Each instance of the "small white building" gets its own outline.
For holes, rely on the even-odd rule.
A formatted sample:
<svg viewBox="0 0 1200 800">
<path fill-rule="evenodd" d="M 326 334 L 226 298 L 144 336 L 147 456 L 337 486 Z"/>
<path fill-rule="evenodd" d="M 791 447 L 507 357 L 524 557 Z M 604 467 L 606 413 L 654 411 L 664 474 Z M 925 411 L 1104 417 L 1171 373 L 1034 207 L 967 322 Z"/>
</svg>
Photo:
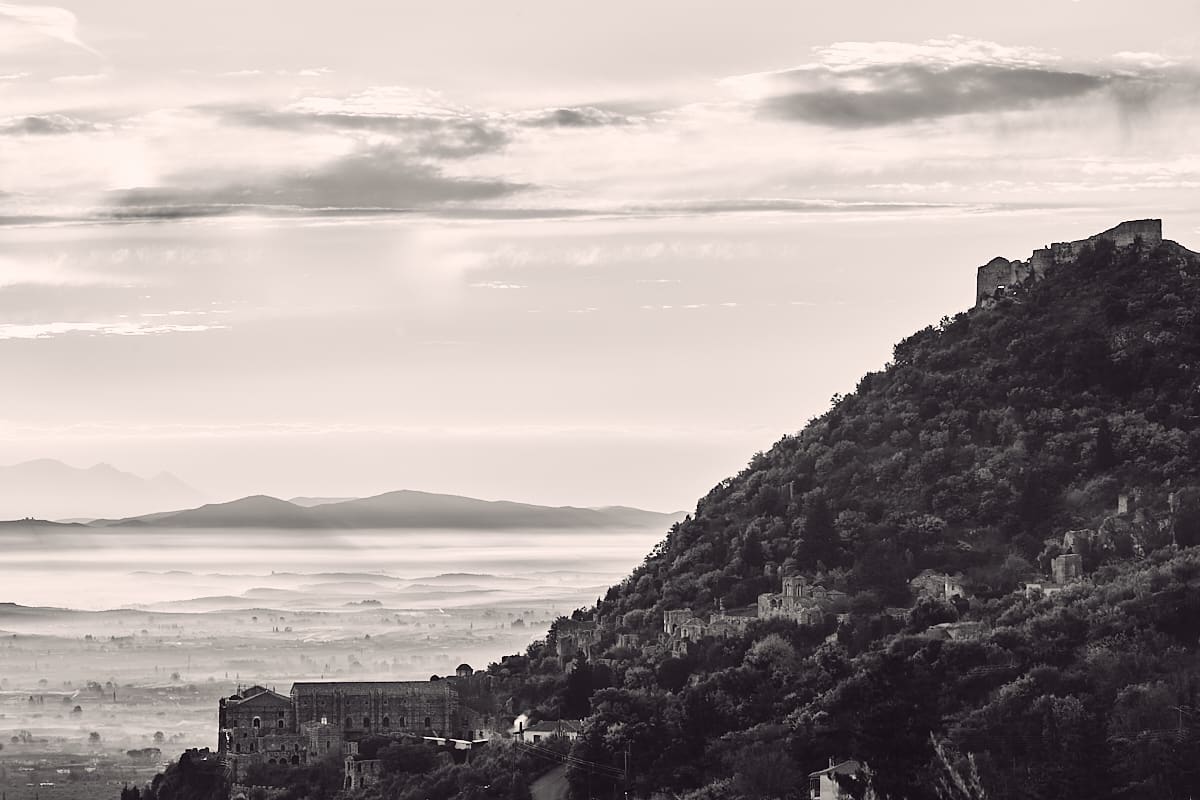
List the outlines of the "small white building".
<svg viewBox="0 0 1200 800">
<path fill-rule="evenodd" d="M 577 739 L 582 729 L 582 720 L 555 720 L 553 721 L 541 721 L 519 731 L 518 736 L 522 741 L 536 743 L 545 739 L 564 738 L 573 741 Z"/>
<path fill-rule="evenodd" d="M 859 775 L 862 768 L 859 762 L 852 760 L 848 760 L 837 764 L 831 763 L 828 768 L 809 774 L 809 792 L 808 797 L 812 800 L 850 800 L 851 796 L 838 782 L 838 776 L 855 777 Z"/>
</svg>

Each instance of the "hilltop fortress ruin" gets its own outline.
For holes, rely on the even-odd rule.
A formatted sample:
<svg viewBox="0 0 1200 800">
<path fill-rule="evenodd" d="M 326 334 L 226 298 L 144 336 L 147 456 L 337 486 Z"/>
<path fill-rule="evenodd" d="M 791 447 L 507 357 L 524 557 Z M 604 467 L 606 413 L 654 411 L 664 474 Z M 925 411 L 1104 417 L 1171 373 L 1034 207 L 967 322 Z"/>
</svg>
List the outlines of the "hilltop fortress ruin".
<svg viewBox="0 0 1200 800">
<path fill-rule="evenodd" d="M 1027 261 L 1010 261 L 1002 257 L 997 257 L 978 268 L 977 279 L 976 307 L 985 306 L 1021 284 L 1043 277 L 1048 269 L 1059 264 L 1075 260 L 1086 246 L 1092 245 L 1101 240 L 1109 241 L 1118 248 L 1125 248 L 1137 245 L 1148 248 L 1156 247 L 1162 243 L 1162 222 L 1159 218 L 1123 222 L 1110 229 L 1083 240 L 1057 243 L 1035 250 Z"/>
</svg>

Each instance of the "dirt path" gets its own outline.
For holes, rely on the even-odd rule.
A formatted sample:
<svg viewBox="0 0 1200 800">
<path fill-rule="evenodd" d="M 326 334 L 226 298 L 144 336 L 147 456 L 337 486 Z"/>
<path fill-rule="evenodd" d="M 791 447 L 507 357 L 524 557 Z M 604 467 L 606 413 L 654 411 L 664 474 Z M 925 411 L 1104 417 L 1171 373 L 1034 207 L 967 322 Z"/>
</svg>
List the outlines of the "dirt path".
<svg viewBox="0 0 1200 800">
<path fill-rule="evenodd" d="M 559 765 L 540 777 L 531 784 L 530 788 L 533 800 L 567 800 L 568 786 L 566 778 L 566 765 Z"/>
</svg>

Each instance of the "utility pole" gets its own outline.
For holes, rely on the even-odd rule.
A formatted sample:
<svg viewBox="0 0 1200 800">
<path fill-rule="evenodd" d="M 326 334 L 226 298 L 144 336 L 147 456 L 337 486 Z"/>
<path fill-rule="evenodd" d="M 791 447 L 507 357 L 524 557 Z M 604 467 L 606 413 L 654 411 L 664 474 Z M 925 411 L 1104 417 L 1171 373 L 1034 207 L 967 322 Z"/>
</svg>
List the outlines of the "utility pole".
<svg viewBox="0 0 1200 800">
<path fill-rule="evenodd" d="M 629 770 L 630 748 L 630 744 L 627 742 L 624 754 L 624 796 L 625 800 L 628 800 L 629 794 Z"/>
</svg>

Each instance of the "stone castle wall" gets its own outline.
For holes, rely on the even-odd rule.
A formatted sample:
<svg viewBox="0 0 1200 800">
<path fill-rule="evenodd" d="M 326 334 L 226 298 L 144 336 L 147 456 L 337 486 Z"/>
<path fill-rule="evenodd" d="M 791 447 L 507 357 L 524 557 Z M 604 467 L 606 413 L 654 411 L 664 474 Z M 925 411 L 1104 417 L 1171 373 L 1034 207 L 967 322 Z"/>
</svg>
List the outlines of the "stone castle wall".
<svg viewBox="0 0 1200 800">
<path fill-rule="evenodd" d="M 1103 240 L 1109 241 L 1119 248 L 1129 247 L 1140 241 L 1143 247 L 1153 248 L 1162 242 L 1162 222 L 1156 218 L 1123 222 L 1111 229 L 1079 241 L 1055 243 L 1043 248 L 1033 251 L 1028 261 L 1011 261 L 998 256 L 977 269 L 976 307 L 984 305 L 1000 294 L 1024 283 L 1032 278 L 1041 278 L 1051 267 L 1076 259 L 1087 245 Z"/>
</svg>

